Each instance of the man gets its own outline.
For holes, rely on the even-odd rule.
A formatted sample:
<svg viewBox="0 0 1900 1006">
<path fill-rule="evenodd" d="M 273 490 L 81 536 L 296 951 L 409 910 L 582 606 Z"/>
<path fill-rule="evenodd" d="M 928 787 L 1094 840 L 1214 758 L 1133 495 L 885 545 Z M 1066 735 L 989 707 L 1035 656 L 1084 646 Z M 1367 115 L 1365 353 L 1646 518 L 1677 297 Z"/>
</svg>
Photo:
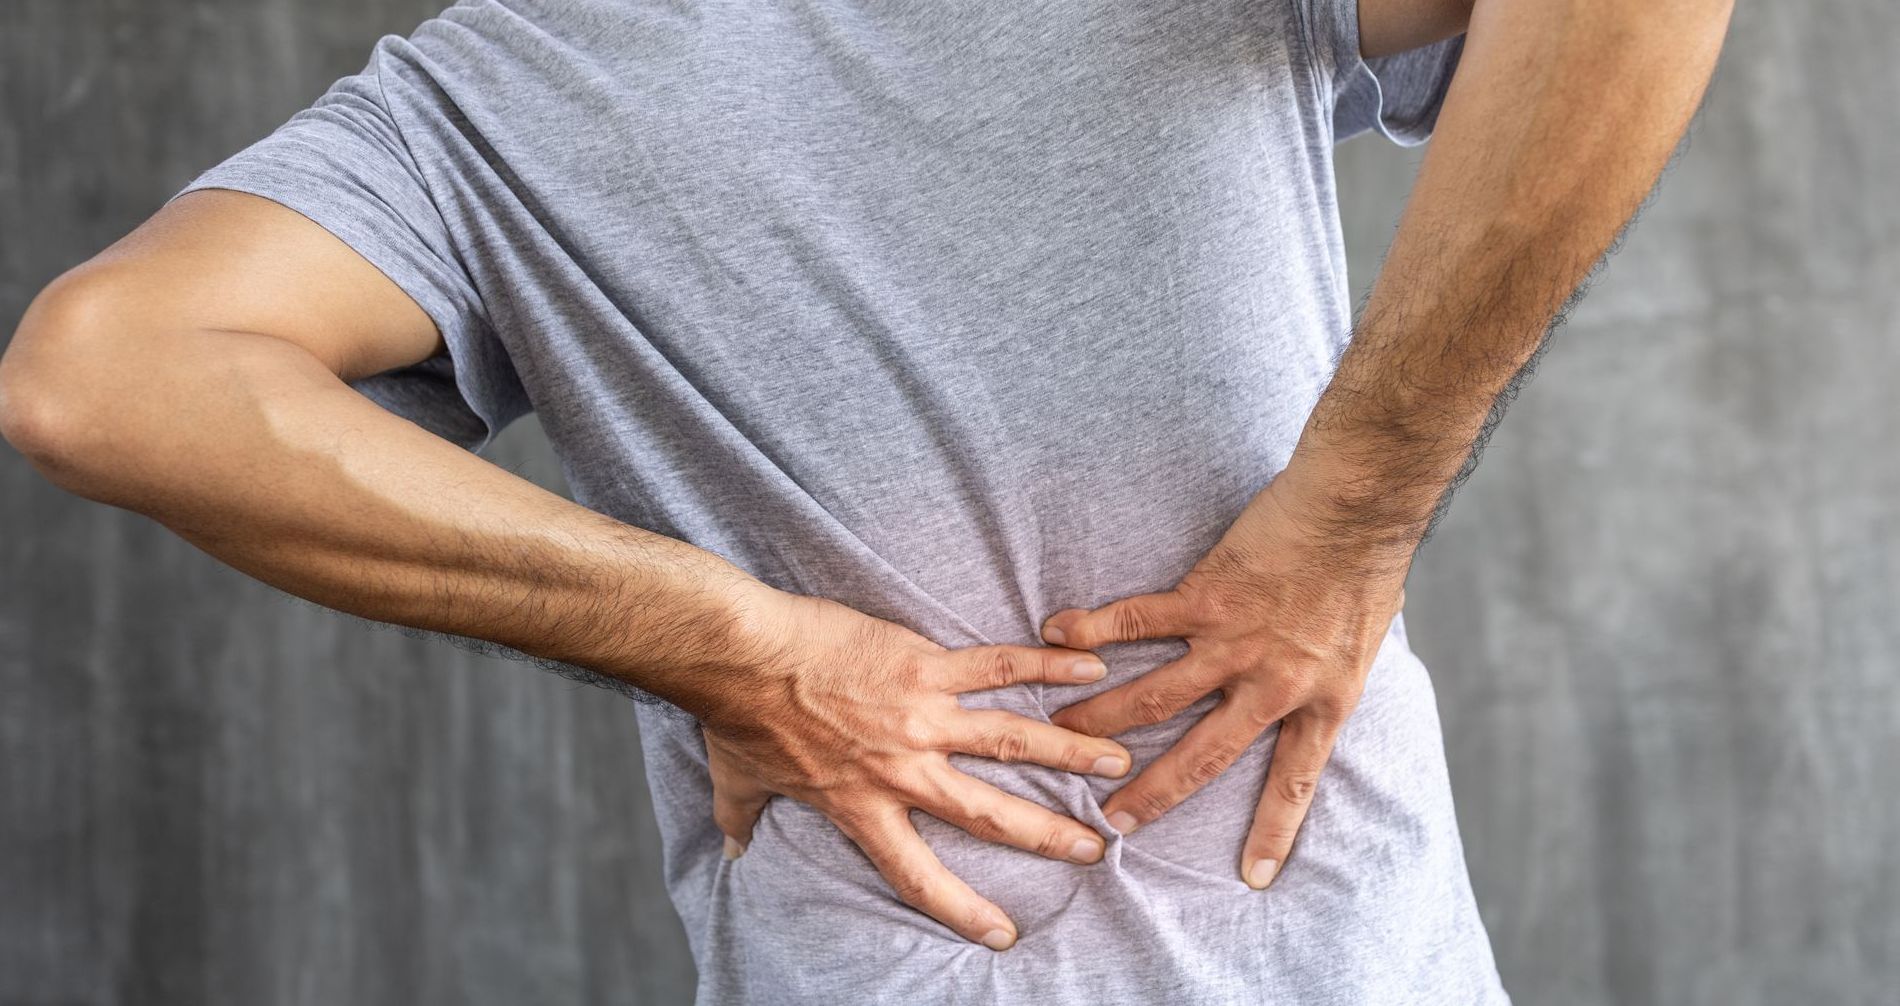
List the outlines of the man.
<svg viewBox="0 0 1900 1006">
<path fill-rule="evenodd" d="M 146 223 L 36 297 L 0 365 L 0 429 L 71 492 L 146 513 L 232 566 L 289 591 L 362 616 L 490 641 L 634 692 L 672 891 L 700 967 L 700 1002 L 1506 1002 L 1464 870 L 1430 684 L 1397 616 L 1409 561 L 1555 316 L 1650 189 L 1700 99 L 1727 23 L 1728 0 L 1254 0 L 1245 3 L 699 4 L 466 0 L 398 38 L 277 131 L 199 177 Z M 1352 327 L 1331 175 L 1334 142 L 1371 129 L 1404 144 L 1436 137 L 1361 323 Z M 540 414 L 579 503 L 544 492 L 470 453 L 529 410 Z"/>
</svg>

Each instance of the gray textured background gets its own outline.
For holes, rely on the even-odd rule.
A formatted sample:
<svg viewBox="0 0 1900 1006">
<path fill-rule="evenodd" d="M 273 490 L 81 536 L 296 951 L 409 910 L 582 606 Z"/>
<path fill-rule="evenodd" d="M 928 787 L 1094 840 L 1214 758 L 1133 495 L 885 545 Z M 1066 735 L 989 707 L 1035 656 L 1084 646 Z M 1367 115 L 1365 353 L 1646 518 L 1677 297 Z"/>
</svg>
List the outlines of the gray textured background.
<svg viewBox="0 0 1900 1006">
<path fill-rule="evenodd" d="M 1518 402 L 1412 578 L 1408 624 L 1437 684 L 1468 859 L 1507 985 L 1522 1004 L 1872 1004 L 1900 996 L 1900 810 L 1895 810 L 1900 482 L 1896 284 L 1900 9 L 1886 0 L 1827 0 L 1742 6 L 1693 145 Z M 685 1002 L 692 969 L 664 894 L 630 706 L 605 693 L 323 612 L 232 573 L 143 518 L 63 496 L 0 448 L 0 1003 Z M 197 171 L 267 131 L 363 60 L 378 34 L 405 33 L 440 5 L 426 0 L 4 0 L 0 18 L 0 330 L 7 332 L 39 286 L 132 228 Z M 1347 231 L 1360 287 L 1373 275 L 1416 156 L 1362 139 L 1341 152 Z M 547 485 L 559 479 L 531 420 L 510 431 L 496 458 Z"/>
</svg>

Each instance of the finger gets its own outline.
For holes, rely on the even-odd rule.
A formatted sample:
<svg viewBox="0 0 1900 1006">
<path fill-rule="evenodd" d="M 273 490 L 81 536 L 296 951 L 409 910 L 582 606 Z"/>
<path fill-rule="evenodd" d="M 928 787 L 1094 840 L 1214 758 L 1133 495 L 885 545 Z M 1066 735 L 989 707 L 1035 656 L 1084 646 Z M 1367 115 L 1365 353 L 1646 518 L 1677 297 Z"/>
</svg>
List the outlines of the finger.
<svg viewBox="0 0 1900 1006">
<path fill-rule="evenodd" d="M 734 768 L 716 745 L 709 743 L 707 747 L 709 772 L 713 787 L 713 814 L 715 822 L 725 836 L 724 857 L 729 860 L 737 858 L 749 844 L 756 822 L 773 793 L 750 776 Z"/>
<path fill-rule="evenodd" d="M 1007 845 L 1054 859 L 1085 864 L 1097 863 L 1105 853 L 1105 843 L 1101 836 L 1089 827 L 947 766 L 929 784 L 935 792 L 920 809 L 959 827 L 982 841 Z"/>
<path fill-rule="evenodd" d="M 1110 796 L 1103 806 L 1109 825 L 1124 835 L 1156 819 L 1225 772 L 1266 727 L 1251 705 L 1231 697 L 1215 707 L 1166 752 L 1149 764 L 1136 778 Z"/>
<path fill-rule="evenodd" d="M 1051 644 L 1079 649 L 1091 649 L 1110 643 L 1186 635 L 1199 624 L 1185 595 L 1172 591 L 1134 595 L 1110 602 L 1094 609 L 1065 609 L 1054 614 L 1042 625 L 1042 638 Z"/>
<path fill-rule="evenodd" d="M 1101 679 L 1106 673 L 1106 666 L 1100 657 L 1088 652 L 1061 648 L 997 644 L 946 650 L 935 655 L 926 662 L 926 686 L 953 693 L 990 689 L 1031 682 L 1063 684 L 1086 683 Z"/>
<path fill-rule="evenodd" d="M 1190 654 L 1163 665 L 1134 680 L 1059 710 L 1051 716 L 1051 722 L 1063 728 L 1095 736 L 1110 736 L 1121 733 L 1135 726 L 1159 723 L 1174 717 L 1217 687 L 1217 682 L 1208 677 L 1199 660 Z"/>
<path fill-rule="evenodd" d="M 1342 721 L 1316 713 L 1308 706 L 1286 714 L 1271 753 L 1268 773 L 1255 818 L 1244 847 L 1241 865 L 1243 881 L 1256 890 L 1265 888 L 1275 877 L 1291 852 L 1295 837 L 1310 808 L 1322 771 L 1330 758 Z"/>
<path fill-rule="evenodd" d="M 1000 710 L 970 710 L 957 717 L 949 745 L 950 750 L 986 757 L 1005 762 L 1029 762 L 1061 770 L 1120 778 L 1133 763 L 1127 750 L 1114 741 L 1082 734 L 1048 723 Z"/>
<path fill-rule="evenodd" d="M 943 865 L 914 828 L 905 809 L 893 803 L 886 808 L 847 817 L 833 817 L 834 822 L 861 848 L 900 899 L 964 937 L 995 950 L 1008 949 L 1016 940 L 1015 924 L 996 906 L 979 895 Z"/>
</svg>

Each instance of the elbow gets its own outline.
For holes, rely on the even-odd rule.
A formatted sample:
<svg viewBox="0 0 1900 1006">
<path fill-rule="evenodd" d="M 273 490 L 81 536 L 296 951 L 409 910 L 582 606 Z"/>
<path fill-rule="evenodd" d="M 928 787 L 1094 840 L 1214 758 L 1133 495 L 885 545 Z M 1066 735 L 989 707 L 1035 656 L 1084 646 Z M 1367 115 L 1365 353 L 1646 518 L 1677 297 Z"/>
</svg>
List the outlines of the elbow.
<svg viewBox="0 0 1900 1006">
<path fill-rule="evenodd" d="M 53 483 L 74 492 L 97 479 L 90 465 L 101 445 L 114 436 L 106 403 L 116 382 L 110 379 L 113 355 L 102 345 L 116 328 L 110 321 L 118 295 L 107 280 L 81 267 L 58 277 L 32 300 L 0 360 L 0 435 Z"/>
</svg>

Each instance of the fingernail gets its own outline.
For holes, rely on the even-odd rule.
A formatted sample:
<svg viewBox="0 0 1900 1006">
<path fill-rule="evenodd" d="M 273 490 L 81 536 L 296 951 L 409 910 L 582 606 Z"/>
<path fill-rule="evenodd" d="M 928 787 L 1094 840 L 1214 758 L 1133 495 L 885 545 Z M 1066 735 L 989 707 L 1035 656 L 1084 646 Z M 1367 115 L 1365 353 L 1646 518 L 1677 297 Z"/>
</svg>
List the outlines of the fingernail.
<svg viewBox="0 0 1900 1006">
<path fill-rule="evenodd" d="M 731 860 L 738 858 L 743 853 L 743 847 L 735 840 L 730 836 L 726 836 L 724 842 L 724 859 Z"/>
<path fill-rule="evenodd" d="M 1249 886 L 1257 890 L 1265 889 L 1275 876 L 1279 865 L 1275 859 L 1261 859 L 1255 861 L 1246 873 L 1246 881 Z"/>
<path fill-rule="evenodd" d="M 1136 821 L 1132 815 L 1124 811 L 1118 811 L 1108 815 L 1107 824 L 1118 833 L 1127 834 L 1136 827 Z"/>
<path fill-rule="evenodd" d="M 1098 659 L 1089 658 L 1076 661 L 1070 667 L 1072 678 L 1075 682 L 1085 683 L 1100 680 L 1106 675 L 1107 669 L 1104 663 Z"/>
<path fill-rule="evenodd" d="M 1059 645 L 1065 644 L 1066 640 L 1066 634 L 1059 628 L 1052 625 L 1044 627 L 1043 634 L 1044 638 L 1047 642 Z"/>
<path fill-rule="evenodd" d="M 1091 864 L 1097 861 L 1104 853 L 1104 846 L 1099 840 L 1092 838 L 1082 838 L 1075 841 L 1069 857 L 1074 862 L 1086 864 Z"/>
<path fill-rule="evenodd" d="M 1091 774 L 1113 777 L 1119 776 L 1125 769 L 1125 763 L 1118 756 L 1106 755 L 1096 759 L 1091 768 Z"/>
<path fill-rule="evenodd" d="M 1000 929 L 993 929 L 984 935 L 981 942 L 992 950 L 1000 951 L 1005 950 L 1013 945 L 1014 939 L 1007 931 Z"/>
</svg>

